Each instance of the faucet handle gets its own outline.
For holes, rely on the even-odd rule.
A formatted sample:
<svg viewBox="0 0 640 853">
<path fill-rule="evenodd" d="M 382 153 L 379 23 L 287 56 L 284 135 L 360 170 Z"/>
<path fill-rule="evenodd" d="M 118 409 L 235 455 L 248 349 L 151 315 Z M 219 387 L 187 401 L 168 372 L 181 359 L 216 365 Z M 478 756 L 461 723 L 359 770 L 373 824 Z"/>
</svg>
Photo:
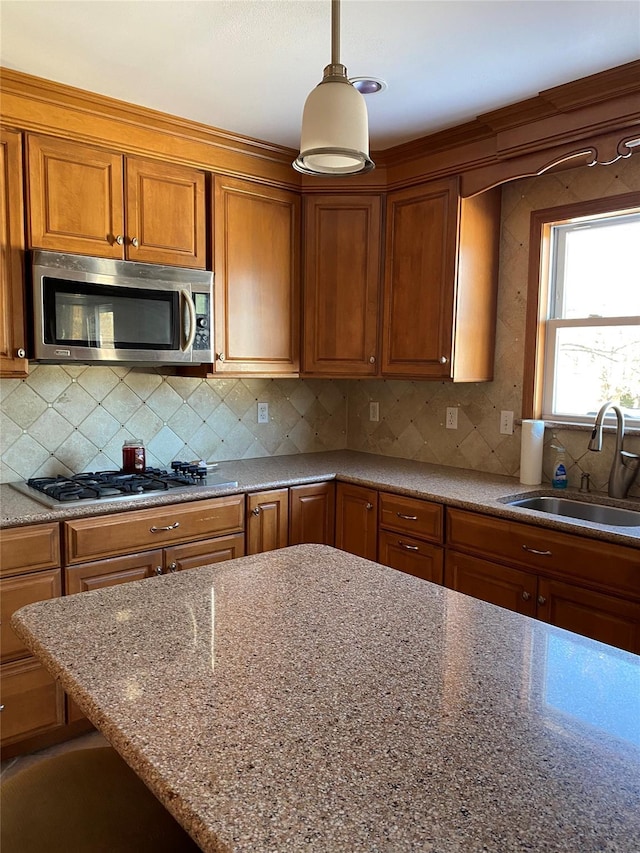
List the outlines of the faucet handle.
<svg viewBox="0 0 640 853">
<path fill-rule="evenodd" d="M 579 492 L 590 492 L 590 473 L 584 472 L 581 475 L 580 487 Z"/>
</svg>

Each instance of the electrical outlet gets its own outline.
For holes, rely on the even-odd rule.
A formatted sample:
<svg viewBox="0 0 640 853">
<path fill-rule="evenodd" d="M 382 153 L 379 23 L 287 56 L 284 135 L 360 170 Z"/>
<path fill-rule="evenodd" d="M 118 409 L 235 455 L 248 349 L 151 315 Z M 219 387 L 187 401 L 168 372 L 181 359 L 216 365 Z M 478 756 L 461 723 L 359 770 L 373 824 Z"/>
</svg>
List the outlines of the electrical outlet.
<svg viewBox="0 0 640 853">
<path fill-rule="evenodd" d="M 446 429 L 458 429 L 458 407 L 447 407 L 446 412 Z"/>
<path fill-rule="evenodd" d="M 269 422 L 269 418 L 268 403 L 264 402 L 258 402 L 257 407 L 257 422 L 261 424 L 265 424 Z"/>
<path fill-rule="evenodd" d="M 513 421 L 514 415 L 513 411 L 506 411 L 502 410 L 500 414 L 500 434 L 509 435 L 513 435 Z"/>
<path fill-rule="evenodd" d="M 369 420 L 372 422 L 379 422 L 379 402 L 369 402 Z"/>
</svg>

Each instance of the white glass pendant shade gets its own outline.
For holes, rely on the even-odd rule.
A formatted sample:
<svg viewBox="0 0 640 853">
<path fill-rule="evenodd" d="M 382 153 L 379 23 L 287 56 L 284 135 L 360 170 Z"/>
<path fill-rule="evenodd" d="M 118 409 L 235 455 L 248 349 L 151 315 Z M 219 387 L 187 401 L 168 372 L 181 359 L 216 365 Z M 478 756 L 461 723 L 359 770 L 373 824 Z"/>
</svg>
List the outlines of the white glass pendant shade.
<svg viewBox="0 0 640 853">
<path fill-rule="evenodd" d="M 293 164 L 294 168 L 306 174 L 321 175 L 346 175 L 364 173 L 375 167 L 369 156 L 368 116 L 364 97 L 344 78 L 323 80 L 309 95 L 304 106 L 302 125 L 300 153 Z"/>
</svg>

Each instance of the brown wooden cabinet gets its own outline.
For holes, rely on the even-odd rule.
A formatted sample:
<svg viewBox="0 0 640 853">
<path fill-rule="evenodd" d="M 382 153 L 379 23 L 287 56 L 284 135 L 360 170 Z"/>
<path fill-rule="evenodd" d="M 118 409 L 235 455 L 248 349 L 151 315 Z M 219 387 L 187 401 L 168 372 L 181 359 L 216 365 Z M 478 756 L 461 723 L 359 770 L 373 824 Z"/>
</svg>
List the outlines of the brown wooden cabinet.
<svg viewBox="0 0 640 853">
<path fill-rule="evenodd" d="M 378 494 L 376 490 L 361 486 L 347 483 L 339 482 L 336 489 L 336 547 L 346 551 L 371 560 L 377 560 Z"/>
<path fill-rule="evenodd" d="M 420 499 L 397 495 L 383 492 L 379 494 L 378 562 L 436 583 L 443 583 L 443 528 L 444 510 L 442 505 Z"/>
<path fill-rule="evenodd" d="M 381 266 L 381 199 L 378 195 L 306 196 L 304 204 L 303 366 L 305 374 L 337 376 L 375 376 L 378 371 L 378 330 Z"/>
<path fill-rule="evenodd" d="M 640 653 L 640 550 L 532 525 L 455 509 L 447 509 L 447 545 L 445 583 L 451 588 L 629 651 Z"/>
<path fill-rule="evenodd" d="M 206 500 L 183 503 L 96 517 L 75 519 L 64 523 L 66 564 L 70 565 L 148 550 L 242 532 L 244 528 L 244 495 L 240 494 Z"/>
<path fill-rule="evenodd" d="M 43 524 L 3 530 L 0 539 L 0 573 L 1 647 L 2 663 L 0 667 L 1 741 L 3 758 L 20 751 L 23 742 L 35 748 L 46 743 L 36 739 L 53 735 L 64 726 L 64 696 L 61 688 L 24 646 L 10 626 L 10 619 L 15 610 L 34 602 L 57 597 L 61 594 L 61 571 L 59 530 L 57 524 Z"/>
<path fill-rule="evenodd" d="M 318 483 L 294 486 L 289 489 L 289 545 L 308 543 L 333 545 L 335 540 L 335 483 L 331 481 Z"/>
<path fill-rule="evenodd" d="M 206 263 L 205 172 L 178 165 L 135 157 L 126 157 L 110 151 L 60 139 L 30 135 L 28 139 L 28 204 L 29 245 L 35 248 L 204 269 Z"/>
<path fill-rule="evenodd" d="M 22 378 L 28 376 L 28 363 L 26 357 L 26 347 L 24 273 L 24 223 L 22 157 L 22 138 L 20 133 L 1 127 L 0 132 L 0 363 L 0 377 Z"/>
<path fill-rule="evenodd" d="M 256 554 L 284 547 L 288 544 L 288 529 L 289 507 L 288 489 L 284 488 L 253 493 L 247 495 L 247 517 L 246 532 L 247 554 Z"/>
<path fill-rule="evenodd" d="M 452 177 L 392 192 L 387 195 L 382 356 L 381 373 L 386 376 L 463 381 L 492 380 L 494 353 L 500 218 L 500 189 L 495 189 L 471 198 L 460 198 L 458 178 Z"/>
<path fill-rule="evenodd" d="M 215 310 L 214 317 L 216 360 L 213 368 L 216 374 L 290 375 L 299 373 L 300 197 L 295 193 L 238 179 L 215 177 L 214 232 Z"/>
</svg>

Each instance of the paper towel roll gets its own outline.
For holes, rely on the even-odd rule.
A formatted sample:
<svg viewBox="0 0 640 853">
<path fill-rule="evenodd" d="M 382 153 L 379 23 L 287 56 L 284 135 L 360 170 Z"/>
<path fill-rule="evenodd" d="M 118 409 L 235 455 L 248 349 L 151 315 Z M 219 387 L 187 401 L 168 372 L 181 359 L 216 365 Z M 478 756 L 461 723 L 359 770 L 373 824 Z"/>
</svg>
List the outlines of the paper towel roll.
<svg viewBox="0 0 640 853">
<path fill-rule="evenodd" d="M 542 467 L 544 436 L 544 421 L 527 419 L 522 421 L 520 475 L 520 482 L 529 485 L 539 485 L 542 480 Z"/>
</svg>

